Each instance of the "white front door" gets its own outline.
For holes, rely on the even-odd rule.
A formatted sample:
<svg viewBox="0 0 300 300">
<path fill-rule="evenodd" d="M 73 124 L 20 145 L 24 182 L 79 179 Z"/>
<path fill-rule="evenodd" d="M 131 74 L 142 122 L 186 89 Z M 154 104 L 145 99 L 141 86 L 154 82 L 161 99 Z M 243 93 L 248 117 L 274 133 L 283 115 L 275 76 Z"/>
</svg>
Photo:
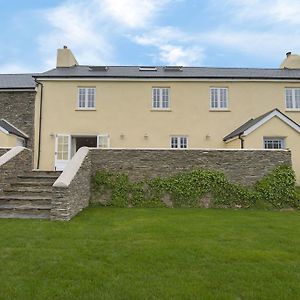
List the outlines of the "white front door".
<svg viewBox="0 0 300 300">
<path fill-rule="evenodd" d="M 61 171 L 63 170 L 70 159 L 71 153 L 71 136 L 69 135 L 62 135 L 58 134 L 60 135 L 56 135 L 55 152 L 55 170 L 57 171 Z"/>
</svg>

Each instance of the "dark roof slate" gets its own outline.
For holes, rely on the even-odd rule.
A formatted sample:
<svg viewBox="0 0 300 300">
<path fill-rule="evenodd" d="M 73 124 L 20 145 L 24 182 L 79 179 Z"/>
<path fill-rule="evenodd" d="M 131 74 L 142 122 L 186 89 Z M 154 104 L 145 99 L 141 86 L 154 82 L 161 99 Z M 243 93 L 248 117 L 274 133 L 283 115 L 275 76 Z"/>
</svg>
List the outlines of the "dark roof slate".
<svg viewBox="0 0 300 300">
<path fill-rule="evenodd" d="M 0 127 L 1 127 L 7 131 L 11 134 L 12 134 L 25 139 L 28 139 L 28 136 L 26 135 L 20 130 L 10 124 L 10 123 L 3 119 L 0 119 Z"/>
<path fill-rule="evenodd" d="M 104 78 L 194 78 L 215 79 L 213 78 L 228 79 L 287 79 L 300 80 L 300 69 L 270 69 L 248 68 L 218 68 L 196 67 L 182 67 L 181 71 L 166 71 L 163 66 L 156 67 L 156 71 L 140 71 L 138 66 L 108 66 L 106 69 L 95 66 L 87 66 L 80 65 L 67 68 L 56 68 L 37 75 L 38 78 L 46 77 L 63 77 L 61 78 L 70 77 L 68 78 L 77 77 Z"/>
<path fill-rule="evenodd" d="M 35 82 L 33 77 L 31 76 L 38 74 L 0 74 L 0 90 L 3 89 L 34 89 L 35 87 Z"/>
</svg>

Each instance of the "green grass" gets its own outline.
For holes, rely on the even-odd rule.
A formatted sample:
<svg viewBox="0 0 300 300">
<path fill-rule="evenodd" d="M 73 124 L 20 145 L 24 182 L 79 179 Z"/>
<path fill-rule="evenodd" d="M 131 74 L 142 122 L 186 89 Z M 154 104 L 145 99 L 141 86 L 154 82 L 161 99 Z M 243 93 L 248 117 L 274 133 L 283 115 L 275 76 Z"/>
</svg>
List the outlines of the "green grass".
<svg viewBox="0 0 300 300">
<path fill-rule="evenodd" d="M 130 299 L 300 299 L 300 212 L 259 211 L 249 210 L 152 209 L 129 209 L 89 208 L 69 222 L 55 222 L 36 220 L 0 220 L 0 256 L 1 260 L 0 277 L 0 299 Z"/>
</svg>

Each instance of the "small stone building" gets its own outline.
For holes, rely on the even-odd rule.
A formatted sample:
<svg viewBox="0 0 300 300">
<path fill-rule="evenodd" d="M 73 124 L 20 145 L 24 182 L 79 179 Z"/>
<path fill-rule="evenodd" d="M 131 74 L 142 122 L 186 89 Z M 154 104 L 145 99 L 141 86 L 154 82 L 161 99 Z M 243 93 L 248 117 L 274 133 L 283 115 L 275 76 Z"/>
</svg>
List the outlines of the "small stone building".
<svg viewBox="0 0 300 300">
<path fill-rule="evenodd" d="M 36 85 L 32 75 L 34 74 L 0 74 L 0 120 L 4 120 L 3 127 L 8 127 L 14 131 L 13 133 L 6 130 L 10 135 L 3 135 L 3 137 L 0 141 L 0 147 L 12 147 L 20 144 L 20 134 L 15 135 L 16 131 L 21 132 L 25 143 L 27 147 L 33 149 L 34 141 L 34 111 L 36 91 Z M 15 131 L 11 128 L 15 128 Z"/>
</svg>

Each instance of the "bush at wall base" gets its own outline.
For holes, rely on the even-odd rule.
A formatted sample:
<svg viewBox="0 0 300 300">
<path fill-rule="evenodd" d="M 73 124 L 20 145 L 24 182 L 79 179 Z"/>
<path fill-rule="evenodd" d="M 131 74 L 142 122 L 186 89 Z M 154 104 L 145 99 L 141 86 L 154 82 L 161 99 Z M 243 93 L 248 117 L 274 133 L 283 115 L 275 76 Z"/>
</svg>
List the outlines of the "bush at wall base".
<svg viewBox="0 0 300 300">
<path fill-rule="evenodd" d="M 198 207 L 249 208 L 253 207 L 270 208 L 299 208 L 299 199 L 297 199 L 295 192 L 295 176 L 294 172 L 290 166 L 283 165 L 276 168 L 270 173 L 252 187 L 241 186 L 230 182 L 222 172 L 201 169 L 193 170 L 181 173 L 165 178 L 159 177 L 138 182 L 130 181 L 126 174 L 115 173 L 104 171 L 98 171 L 93 178 L 93 184 L 92 203 L 99 203 L 106 206 L 121 207 Z"/>
</svg>

